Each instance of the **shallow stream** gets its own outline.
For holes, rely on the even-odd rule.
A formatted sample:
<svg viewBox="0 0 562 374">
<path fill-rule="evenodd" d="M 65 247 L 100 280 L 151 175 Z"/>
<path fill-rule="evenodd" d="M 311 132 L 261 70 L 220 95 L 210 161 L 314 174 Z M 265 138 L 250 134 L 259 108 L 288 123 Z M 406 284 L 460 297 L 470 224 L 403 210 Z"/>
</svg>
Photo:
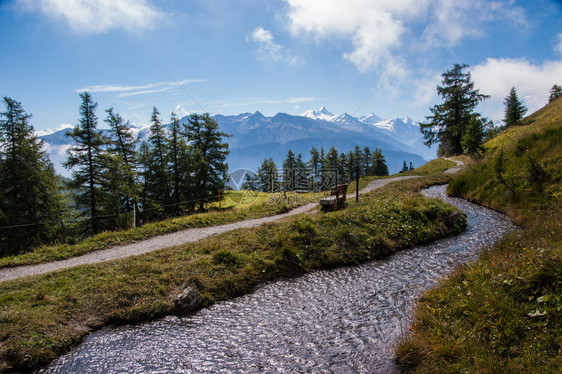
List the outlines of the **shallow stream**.
<svg viewBox="0 0 562 374">
<path fill-rule="evenodd" d="M 40 372 L 45 373 L 175 373 L 227 372 L 245 373 L 260 372 L 272 373 L 303 372 L 328 373 L 394 373 L 394 347 L 412 321 L 412 311 L 421 294 L 458 265 L 473 260 L 483 247 L 490 245 L 515 228 L 504 215 L 459 199 L 446 197 L 445 186 L 437 186 L 421 191 L 427 196 L 440 198 L 454 205 L 467 214 L 469 223 L 466 231 L 459 235 L 398 253 L 386 259 L 357 266 L 327 271 L 317 271 L 295 279 L 275 281 L 261 286 L 254 293 L 214 305 L 186 317 L 169 316 L 159 320 L 139 325 L 104 329 L 90 335 L 85 342 Z"/>
</svg>

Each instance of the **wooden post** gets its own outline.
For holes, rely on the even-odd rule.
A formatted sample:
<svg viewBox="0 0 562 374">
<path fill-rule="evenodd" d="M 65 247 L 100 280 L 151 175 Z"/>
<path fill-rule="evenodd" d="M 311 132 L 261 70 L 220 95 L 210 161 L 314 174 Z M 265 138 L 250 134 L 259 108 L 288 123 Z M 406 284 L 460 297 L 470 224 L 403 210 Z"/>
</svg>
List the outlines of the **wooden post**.
<svg viewBox="0 0 562 374">
<path fill-rule="evenodd" d="M 136 204 L 133 204 L 133 229 L 137 228 L 136 227 Z"/>
<path fill-rule="evenodd" d="M 219 213 L 222 213 L 221 199 L 220 188 L 218 188 L 218 192 L 219 204 Z"/>
<path fill-rule="evenodd" d="M 356 165 L 356 202 L 358 202 L 359 198 L 359 167 L 360 166 Z"/>
</svg>

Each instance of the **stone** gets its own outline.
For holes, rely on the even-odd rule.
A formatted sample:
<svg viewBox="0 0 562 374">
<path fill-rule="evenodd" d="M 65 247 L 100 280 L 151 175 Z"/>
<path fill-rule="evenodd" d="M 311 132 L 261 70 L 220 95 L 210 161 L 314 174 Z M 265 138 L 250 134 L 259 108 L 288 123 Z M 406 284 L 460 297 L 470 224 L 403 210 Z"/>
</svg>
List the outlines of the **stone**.
<svg viewBox="0 0 562 374">
<path fill-rule="evenodd" d="M 182 293 L 177 296 L 175 300 L 175 306 L 177 310 L 183 313 L 187 313 L 195 310 L 200 307 L 204 300 L 203 296 L 193 289 L 189 287 L 182 291 Z"/>
</svg>

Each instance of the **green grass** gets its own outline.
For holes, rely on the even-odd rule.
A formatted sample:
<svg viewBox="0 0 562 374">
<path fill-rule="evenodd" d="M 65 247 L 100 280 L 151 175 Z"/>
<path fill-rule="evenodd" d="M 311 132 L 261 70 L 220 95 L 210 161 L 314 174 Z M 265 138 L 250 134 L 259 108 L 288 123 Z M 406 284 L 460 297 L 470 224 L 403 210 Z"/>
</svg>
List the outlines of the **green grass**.
<svg viewBox="0 0 562 374">
<path fill-rule="evenodd" d="M 424 296 L 416 311 L 416 322 L 411 329 L 411 333 L 397 349 L 398 361 L 403 369 L 416 373 L 451 373 L 455 372 L 488 373 L 500 372 L 511 373 L 558 373 L 562 371 L 562 231 L 561 172 L 562 156 L 562 99 L 526 118 L 524 126 L 509 128 L 486 144 L 487 156 L 448 185 L 450 192 L 507 213 L 511 218 L 522 226 L 522 230 L 507 236 L 497 245 L 487 251 L 477 262 L 460 268 L 450 277 Z M 505 167 L 501 182 L 494 167 L 498 156 L 503 153 Z M 541 177 L 532 176 L 539 168 Z M 532 167 L 530 159 L 537 163 Z"/>
<path fill-rule="evenodd" d="M 222 202 L 222 215 L 219 211 L 218 202 L 209 205 L 209 212 L 193 214 L 185 216 L 147 224 L 135 229 L 116 231 L 107 231 L 89 238 L 77 244 L 64 244 L 39 247 L 33 251 L 6 257 L 0 259 L 0 268 L 49 262 L 66 259 L 109 247 L 131 243 L 149 238 L 190 228 L 214 226 L 235 222 L 248 219 L 259 218 L 286 212 L 293 208 L 303 205 L 309 201 L 317 199 L 320 194 L 309 193 L 305 194 L 287 193 L 288 200 L 278 199 L 270 200 L 272 194 L 250 191 L 227 191 Z"/>
<path fill-rule="evenodd" d="M 453 161 L 447 160 L 443 158 L 439 158 L 411 171 L 400 173 L 400 175 L 418 175 L 425 176 L 437 174 L 442 172 L 449 168 L 455 167 L 456 163 Z"/>
<path fill-rule="evenodd" d="M 215 202 L 208 205 L 209 212 L 193 214 L 181 217 L 146 224 L 135 229 L 116 231 L 106 231 L 75 244 L 66 244 L 42 246 L 32 251 L 0 258 L 0 268 L 43 263 L 61 260 L 89 253 L 94 251 L 147 239 L 156 236 L 191 228 L 215 226 L 249 219 L 260 218 L 287 212 L 292 209 L 303 205 L 311 201 L 317 201 L 324 193 L 307 193 L 303 194 L 291 192 L 287 193 L 286 201 L 281 193 L 277 193 L 272 197 L 270 193 L 243 191 L 226 191 L 221 202 L 222 213 L 219 213 L 219 203 Z M 378 177 L 366 177 L 360 179 L 360 189 L 366 187 L 370 181 Z M 355 181 L 352 181 L 348 189 L 350 193 L 355 191 Z"/>
<path fill-rule="evenodd" d="M 282 221 L 250 229 L 237 230 L 197 242 L 160 250 L 144 255 L 110 262 L 78 267 L 2 283 L 0 283 L 0 370 L 36 368 L 47 363 L 81 341 L 88 332 L 108 324 L 142 322 L 164 314 L 174 313 L 173 299 L 186 286 L 192 286 L 205 297 L 205 305 L 251 292 L 257 284 L 280 277 L 293 277 L 315 269 L 322 269 L 355 264 L 383 257 L 396 251 L 463 231 L 467 219 L 454 208 L 438 200 L 428 199 L 414 192 L 424 186 L 445 181 L 450 177 L 440 175 L 393 183 L 362 197 L 358 203 L 350 202 L 348 209 L 327 213 L 305 214 Z"/>
</svg>

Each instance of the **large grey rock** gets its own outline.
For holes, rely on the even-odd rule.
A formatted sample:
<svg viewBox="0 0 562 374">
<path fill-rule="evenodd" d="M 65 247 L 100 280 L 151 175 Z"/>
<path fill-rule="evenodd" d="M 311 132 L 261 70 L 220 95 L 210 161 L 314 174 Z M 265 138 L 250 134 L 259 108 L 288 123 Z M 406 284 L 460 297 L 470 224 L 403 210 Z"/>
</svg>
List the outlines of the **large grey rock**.
<svg viewBox="0 0 562 374">
<path fill-rule="evenodd" d="M 204 300 L 203 296 L 193 289 L 189 287 L 182 291 L 182 293 L 177 296 L 175 300 L 175 305 L 178 310 L 183 313 L 187 313 L 199 308 Z"/>
</svg>

